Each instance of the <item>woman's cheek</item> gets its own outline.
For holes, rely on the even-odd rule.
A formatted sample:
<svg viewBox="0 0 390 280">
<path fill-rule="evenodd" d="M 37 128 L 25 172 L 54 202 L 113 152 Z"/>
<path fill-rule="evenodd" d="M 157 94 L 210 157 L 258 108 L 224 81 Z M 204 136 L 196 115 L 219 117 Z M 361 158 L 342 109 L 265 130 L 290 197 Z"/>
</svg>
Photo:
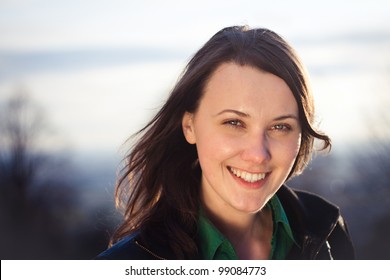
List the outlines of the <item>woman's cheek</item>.
<svg viewBox="0 0 390 280">
<path fill-rule="evenodd" d="M 204 137 L 203 141 L 198 143 L 198 150 L 199 160 L 206 159 L 206 158 L 213 161 L 220 161 L 216 164 L 220 164 L 224 161 L 234 156 L 237 152 L 238 147 L 241 147 L 238 140 L 230 137 L 226 137 L 223 135 L 218 135 L 214 136 L 210 135 L 209 137 Z"/>
</svg>

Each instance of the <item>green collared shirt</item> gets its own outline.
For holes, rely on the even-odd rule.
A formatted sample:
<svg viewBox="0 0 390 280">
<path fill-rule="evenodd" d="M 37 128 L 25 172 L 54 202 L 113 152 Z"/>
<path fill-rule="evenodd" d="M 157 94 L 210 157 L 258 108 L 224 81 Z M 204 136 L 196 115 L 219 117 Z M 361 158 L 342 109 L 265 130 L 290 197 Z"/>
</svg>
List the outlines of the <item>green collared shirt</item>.
<svg viewBox="0 0 390 280">
<path fill-rule="evenodd" d="M 238 259 L 237 255 L 232 245 L 228 239 L 220 233 L 218 229 L 205 217 L 201 211 L 199 222 L 199 232 L 201 255 L 203 259 L 234 260 Z M 296 244 L 285 212 L 281 203 L 275 194 L 266 205 L 272 210 L 273 226 L 273 233 L 271 243 L 271 251 L 269 259 L 285 259 L 293 245 Z"/>
</svg>

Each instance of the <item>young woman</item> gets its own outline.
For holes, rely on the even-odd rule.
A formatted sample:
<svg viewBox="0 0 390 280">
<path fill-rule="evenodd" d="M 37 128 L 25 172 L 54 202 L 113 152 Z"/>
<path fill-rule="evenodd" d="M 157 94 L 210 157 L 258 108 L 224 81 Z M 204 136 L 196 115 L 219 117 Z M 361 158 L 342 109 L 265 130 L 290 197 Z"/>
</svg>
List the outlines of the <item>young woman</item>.
<svg viewBox="0 0 390 280">
<path fill-rule="evenodd" d="M 125 208 L 124 221 L 113 236 L 111 247 L 99 255 L 98 259 L 348 259 L 354 258 L 352 243 L 345 224 L 338 208 L 316 195 L 291 189 L 284 184 L 290 178 L 302 172 L 311 158 L 314 138 L 323 141 L 325 149 L 330 147 L 330 139 L 314 128 L 314 111 L 312 95 L 303 66 L 291 46 L 279 36 L 270 30 L 235 26 L 223 29 L 214 35 L 191 59 L 164 106 L 144 129 L 139 132 L 139 137 L 126 158 L 126 165 L 118 181 L 116 192 L 117 203 Z"/>
</svg>

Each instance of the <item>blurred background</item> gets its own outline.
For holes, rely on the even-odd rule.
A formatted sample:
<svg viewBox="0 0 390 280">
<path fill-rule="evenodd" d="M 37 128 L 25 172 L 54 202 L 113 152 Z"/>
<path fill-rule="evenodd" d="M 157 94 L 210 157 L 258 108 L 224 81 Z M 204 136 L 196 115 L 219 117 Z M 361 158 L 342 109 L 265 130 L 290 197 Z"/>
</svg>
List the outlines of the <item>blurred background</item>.
<svg viewBox="0 0 390 280">
<path fill-rule="evenodd" d="M 334 139 L 331 154 L 315 156 L 305 173 L 289 182 L 291 186 L 316 192 L 339 205 L 347 220 L 359 259 L 390 259 L 390 114 L 388 109 L 390 105 L 390 2 L 385 0 L 270 1 L 254 0 L 181 1 L 175 0 L 156 1 L 108 0 L 0 0 L 0 259 L 90 259 L 106 248 L 109 235 L 121 219 L 115 209 L 113 196 L 116 172 L 125 149 L 122 144 L 148 121 L 163 103 L 188 60 L 213 34 L 225 26 L 246 24 L 252 27 L 265 27 L 276 31 L 295 47 L 308 69 L 314 91 L 319 126 Z"/>
</svg>

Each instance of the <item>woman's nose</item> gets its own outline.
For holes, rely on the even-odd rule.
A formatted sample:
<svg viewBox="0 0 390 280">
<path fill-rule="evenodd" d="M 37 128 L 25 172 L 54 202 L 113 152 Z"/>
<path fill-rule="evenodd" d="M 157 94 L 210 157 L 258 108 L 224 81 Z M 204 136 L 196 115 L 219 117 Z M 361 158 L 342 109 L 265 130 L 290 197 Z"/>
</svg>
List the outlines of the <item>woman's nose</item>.
<svg viewBox="0 0 390 280">
<path fill-rule="evenodd" d="M 265 134 L 261 134 L 259 135 L 254 135 L 250 137 L 248 137 L 243 145 L 244 149 L 242 152 L 242 159 L 246 161 L 250 161 L 257 164 L 260 164 L 267 161 L 271 158 L 271 156 L 269 148 L 269 142 Z"/>
</svg>

